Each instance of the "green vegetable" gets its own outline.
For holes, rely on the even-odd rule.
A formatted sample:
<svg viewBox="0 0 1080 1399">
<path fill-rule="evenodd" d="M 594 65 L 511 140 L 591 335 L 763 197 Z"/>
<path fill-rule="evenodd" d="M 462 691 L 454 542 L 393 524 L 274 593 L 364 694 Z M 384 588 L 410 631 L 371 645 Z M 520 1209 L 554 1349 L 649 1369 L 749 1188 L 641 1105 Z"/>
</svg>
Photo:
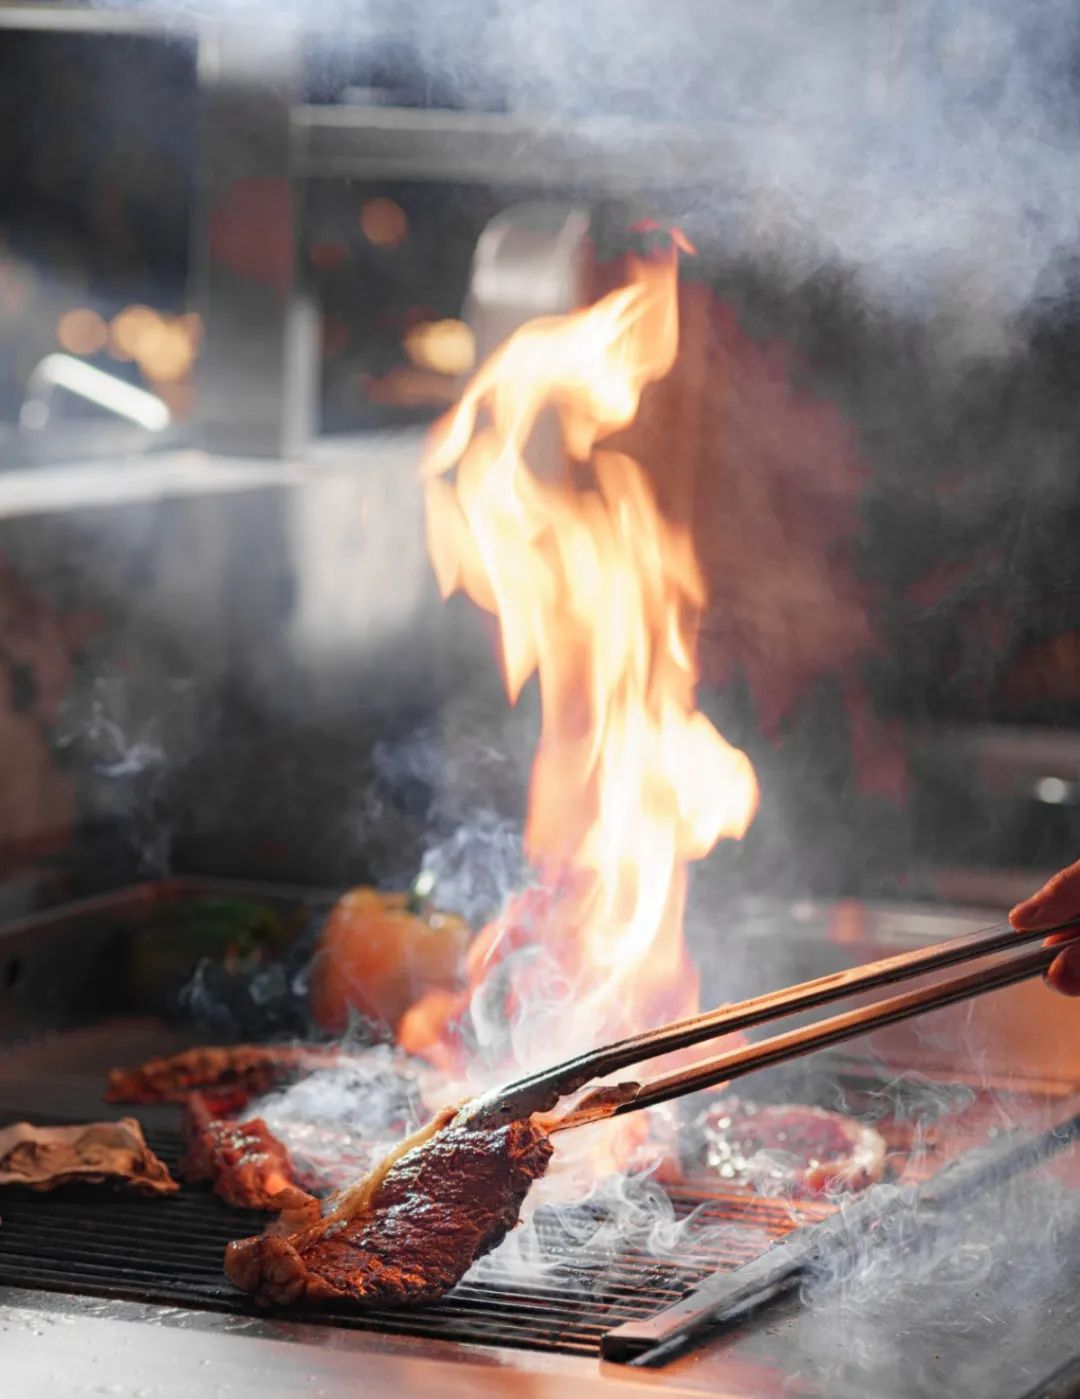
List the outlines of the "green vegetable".
<svg viewBox="0 0 1080 1399">
<path fill-rule="evenodd" d="M 154 1000 L 183 983 L 204 958 L 236 971 L 251 971 L 280 953 L 296 933 L 272 907 L 247 901 L 207 898 L 179 902 L 161 907 L 131 938 L 129 967 L 132 990 L 139 1000 Z"/>
</svg>

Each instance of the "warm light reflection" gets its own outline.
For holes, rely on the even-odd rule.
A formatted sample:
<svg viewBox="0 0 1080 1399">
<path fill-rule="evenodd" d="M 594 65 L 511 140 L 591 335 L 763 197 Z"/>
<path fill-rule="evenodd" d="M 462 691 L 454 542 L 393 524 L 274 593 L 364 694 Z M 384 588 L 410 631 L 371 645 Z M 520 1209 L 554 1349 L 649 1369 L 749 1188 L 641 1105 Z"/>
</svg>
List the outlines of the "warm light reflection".
<svg viewBox="0 0 1080 1399">
<path fill-rule="evenodd" d="M 407 238 L 408 227 L 406 216 L 401 206 L 391 199 L 380 197 L 365 201 L 361 208 L 359 218 L 360 228 L 369 242 L 377 247 L 390 248 L 398 246 Z"/>
<path fill-rule="evenodd" d="M 448 375 L 462 375 L 473 368 L 475 353 L 474 337 L 470 327 L 462 321 L 449 319 L 432 322 L 423 322 L 410 328 L 404 338 L 404 347 L 410 359 L 417 366 Z"/>
<path fill-rule="evenodd" d="M 192 367 L 194 352 L 190 337 L 184 326 L 176 322 L 159 318 L 156 324 L 147 328 L 140 337 L 136 358 L 144 374 L 151 380 L 172 381 L 183 378 Z"/>
<path fill-rule="evenodd" d="M 157 314 L 148 307 L 140 305 L 127 306 L 113 318 L 109 327 L 109 344 L 110 352 L 115 358 L 130 361 L 136 358 L 141 339 L 146 330 L 153 325 Z"/>
<path fill-rule="evenodd" d="M 120 360 L 135 361 L 147 379 L 161 383 L 171 383 L 185 378 L 191 370 L 201 332 L 201 319 L 193 313 L 173 317 L 158 312 L 151 308 L 137 304 L 126 307 L 114 317 L 109 327 L 109 347 L 111 355 Z"/>
<path fill-rule="evenodd" d="M 89 308 L 73 308 L 60 316 L 57 326 L 57 340 L 62 349 L 75 356 L 89 356 L 103 349 L 107 341 L 108 331 L 103 318 L 95 311 Z"/>
</svg>

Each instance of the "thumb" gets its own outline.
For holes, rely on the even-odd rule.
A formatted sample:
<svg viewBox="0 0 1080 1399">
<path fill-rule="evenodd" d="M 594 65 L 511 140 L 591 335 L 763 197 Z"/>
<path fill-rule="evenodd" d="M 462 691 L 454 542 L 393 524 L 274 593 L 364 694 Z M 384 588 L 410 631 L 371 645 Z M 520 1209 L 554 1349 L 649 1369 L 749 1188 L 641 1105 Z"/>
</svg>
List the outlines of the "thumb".
<svg viewBox="0 0 1080 1399">
<path fill-rule="evenodd" d="M 1017 931 L 1033 931 L 1043 927 L 1051 927 L 1080 916 L 1080 860 L 1053 877 L 1035 894 L 1015 906 L 1009 914 L 1009 922 Z"/>
</svg>

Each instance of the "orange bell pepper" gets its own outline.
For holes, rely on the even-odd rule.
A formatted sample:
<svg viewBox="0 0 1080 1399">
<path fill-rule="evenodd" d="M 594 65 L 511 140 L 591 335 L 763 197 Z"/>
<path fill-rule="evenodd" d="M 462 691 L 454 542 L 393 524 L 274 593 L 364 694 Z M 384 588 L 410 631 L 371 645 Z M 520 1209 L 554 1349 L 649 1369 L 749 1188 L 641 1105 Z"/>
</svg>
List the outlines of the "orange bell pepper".
<svg viewBox="0 0 1080 1399">
<path fill-rule="evenodd" d="M 385 893 L 361 886 L 344 894 L 331 911 L 324 926 L 312 970 L 311 1005 L 316 1022 L 329 1033 L 340 1033 L 346 1028 L 350 1007 L 393 1027 L 419 996 L 432 988 L 452 988 L 461 984 L 466 950 L 471 939 L 471 930 L 461 918 L 439 912 L 421 903 L 415 893 Z"/>
</svg>

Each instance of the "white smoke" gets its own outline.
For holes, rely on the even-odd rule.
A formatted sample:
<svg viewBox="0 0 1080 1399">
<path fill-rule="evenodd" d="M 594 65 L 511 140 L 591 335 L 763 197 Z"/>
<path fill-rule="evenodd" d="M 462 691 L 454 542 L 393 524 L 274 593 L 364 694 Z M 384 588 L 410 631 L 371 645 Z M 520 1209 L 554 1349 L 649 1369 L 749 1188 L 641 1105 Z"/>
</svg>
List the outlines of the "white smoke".
<svg viewBox="0 0 1080 1399">
<path fill-rule="evenodd" d="M 1060 266 L 1077 241 L 1080 176 L 1076 68 L 1080 17 L 1065 0 L 970 0 L 844 5 L 831 0 L 668 0 L 612 0 L 587 6 L 554 0 L 543 6 L 519 6 L 504 0 L 277 0 L 275 17 L 316 33 L 315 53 L 356 53 L 371 72 L 385 56 L 422 91 L 462 105 L 510 110 L 569 133 L 586 170 L 596 150 L 588 118 L 605 120 L 605 144 L 632 146 L 636 121 L 700 134 L 711 151 L 708 170 L 680 213 L 707 237 L 712 230 L 728 252 L 772 252 L 792 276 L 808 276 L 825 263 L 848 265 L 874 296 L 897 308 L 941 320 L 974 349 L 993 349 L 1002 329 L 1033 300 L 1060 291 Z M 162 10 L 264 25 L 267 11 L 244 0 L 171 0 Z M 662 141 L 651 170 L 664 165 Z"/>
</svg>

